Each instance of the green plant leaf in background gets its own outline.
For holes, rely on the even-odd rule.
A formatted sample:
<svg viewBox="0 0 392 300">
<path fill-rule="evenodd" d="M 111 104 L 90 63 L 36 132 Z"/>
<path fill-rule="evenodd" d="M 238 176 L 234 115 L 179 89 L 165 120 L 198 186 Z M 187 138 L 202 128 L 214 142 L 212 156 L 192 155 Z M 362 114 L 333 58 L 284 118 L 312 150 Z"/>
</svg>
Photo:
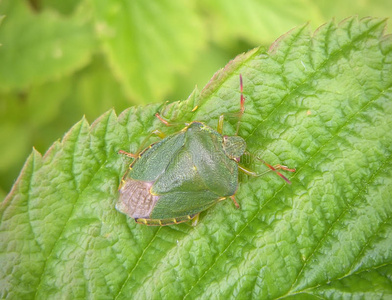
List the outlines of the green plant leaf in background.
<svg viewBox="0 0 392 300">
<path fill-rule="evenodd" d="M 108 5 L 108 1 L 94 1 L 97 30 L 103 42 L 104 50 L 115 73 L 119 78 L 128 93 L 140 104 L 145 99 L 150 99 L 151 102 L 162 97 L 173 83 L 175 74 L 167 71 L 171 69 L 176 72 L 183 69 L 196 58 L 197 50 L 204 46 L 203 29 L 191 2 L 165 0 L 144 2 L 134 1 L 114 0 Z M 149 69 L 154 69 L 154 72 L 144 72 Z"/>
<path fill-rule="evenodd" d="M 92 27 L 89 23 L 88 14 L 80 8 L 71 18 L 67 19 L 52 11 L 46 11 L 40 14 L 35 13 L 22 1 L 6 1 L 0 3 L 1 12 L 6 14 L 1 26 L 0 41 L 1 45 L 0 50 L 0 145 L 0 195 L 2 188 L 7 189 L 11 186 L 18 173 L 16 166 L 22 166 L 22 162 L 31 150 L 32 143 L 39 147 L 48 148 L 47 138 L 54 140 L 58 138 L 58 127 L 64 131 L 69 125 L 61 126 L 61 122 L 56 123 L 60 118 L 62 101 L 70 89 L 70 81 L 68 75 L 90 62 L 95 43 L 92 33 Z M 53 121 L 56 126 L 46 126 Z M 44 132 L 56 132 L 44 136 Z"/>
<path fill-rule="evenodd" d="M 202 1 L 206 11 L 214 21 L 215 26 L 211 28 L 214 41 L 224 44 L 230 42 L 225 37 L 230 35 L 233 36 L 238 36 L 252 44 L 267 44 L 274 40 L 279 33 L 284 32 L 293 27 L 305 21 L 302 17 L 306 16 L 306 21 L 312 21 L 313 24 L 319 24 L 324 20 L 321 12 L 318 7 L 319 4 L 312 1 L 305 0 L 285 1 L 274 1 L 268 0 L 264 1 L 252 0 L 243 1 L 239 3 L 234 0 L 218 0 L 214 1 Z"/>
<path fill-rule="evenodd" d="M 72 20 L 64 20 L 57 14 L 53 12 L 45 12 L 41 14 L 35 14 L 21 1 L 2 1 L 1 6 L 2 10 L 8 13 L 2 25 L 1 41 L 2 45 L 0 59 L 0 91 L 8 91 L 16 88 L 22 89 L 51 80 L 55 76 L 60 77 L 71 73 L 87 63 L 91 56 L 94 44 L 91 27 L 88 21 L 89 19 L 85 11 L 76 13 Z"/>
<path fill-rule="evenodd" d="M 361 21 L 351 18 L 338 25 L 331 21 L 312 34 L 307 26 L 297 28 L 283 36 L 266 51 L 257 49 L 240 56 L 216 74 L 209 84 L 199 93 L 195 91 L 187 100 L 162 106 L 154 105 L 127 109 L 118 118 L 112 110 L 103 115 L 90 126 L 84 119 L 74 125 L 61 142 L 56 142 L 43 157 L 36 150 L 30 155 L 17 182 L 1 207 L 0 231 L 1 297 L 9 299 L 51 298 L 198 299 L 345 298 L 379 299 L 392 297 L 392 250 L 392 175 L 392 51 L 392 38 L 383 34 L 385 20 L 368 18 Z M 187 224 L 163 227 L 149 227 L 138 224 L 115 210 L 118 183 L 128 163 L 116 153 L 120 149 L 135 151 L 148 133 L 156 127 L 171 133 L 181 128 L 164 128 L 153 116 L 157 110 L 175 122 L 201 120 L 214 127 L 220 113 L 235 113 L 239 108 L 238 76 L 241 72 L 244 79 L 244 92 L 247 100 L 240 133 L 246 140 L 250 153 L 256 153 L 272 164 L 281 163 L 297 168 L 290 186 L 274 175 L 258 178 L 243 178 L 236 196 L 242 208 L 238 211 L 230 201 L 223 201 L 202 214 L 199 224 L 194 228 Z M 228 119 L 224 130 L 230 134 L 234 131 L 235 120 Z M 249 167 L 259 171 L 263 166 L 251 162 Z M 195 113 L 190 112 L 196 103 L 199 107 Z"/>
</svg>

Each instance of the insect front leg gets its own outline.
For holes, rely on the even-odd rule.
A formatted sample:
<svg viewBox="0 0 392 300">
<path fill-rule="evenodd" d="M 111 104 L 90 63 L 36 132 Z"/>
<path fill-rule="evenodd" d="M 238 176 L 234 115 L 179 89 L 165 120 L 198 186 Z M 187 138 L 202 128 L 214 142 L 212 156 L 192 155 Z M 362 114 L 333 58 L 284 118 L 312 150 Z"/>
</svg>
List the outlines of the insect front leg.
<svg viewBox="0 0 392 300">
<path fill-rule="evenodd" d="M 172 126 L 172 124 L 170 123 L 165 119 L 157 112 L 155 115 L 156 118 L 160 121 L 167 126 Z"/>
</svg>

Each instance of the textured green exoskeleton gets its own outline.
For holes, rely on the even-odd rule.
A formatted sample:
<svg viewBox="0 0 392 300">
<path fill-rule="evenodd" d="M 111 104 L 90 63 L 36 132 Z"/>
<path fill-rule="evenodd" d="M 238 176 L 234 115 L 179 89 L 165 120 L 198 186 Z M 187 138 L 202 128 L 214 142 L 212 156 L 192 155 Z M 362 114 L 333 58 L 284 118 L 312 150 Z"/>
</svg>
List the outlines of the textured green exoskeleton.
<svg viewBox="0 0 392 300">
<path fill-rule="evenodd" d="M 260 175 L 246 169 L 238 164 L 240 158 L 246 150 L 246 143 L 242 137 L 221 135 L 224 117 L 220 117 L 217 131 L 200 122 L 192 122 L 180 131 L 167 137 L 162 140 L 151 145 L 136 155 L 121 151 L 119 152 L 135 158 L 121 181 L 119 189 L 120 197 L 116 207 L 120 211 L 133 218 L 136 222 L 148 225 L 170 225 L 190 220 L 217 202 L 230 197 L 238 207 L 234 198 L 238 185 L 238 169 L 249 175 L 256 176 Z M 241 82 L 241 106 L 240 119 L 244 110 L 244 98 L 242 94 L 242 77 Z M 283 166 L 273 167 L 263 162 L 273 171 L 279 168 L 291 171 L 293 170 Z M 158 115 L 157 116 L 162 122 L 168 123 Z M 283 175 L 277 172 L 282 177 L 289 182 Z"/>
</svg>

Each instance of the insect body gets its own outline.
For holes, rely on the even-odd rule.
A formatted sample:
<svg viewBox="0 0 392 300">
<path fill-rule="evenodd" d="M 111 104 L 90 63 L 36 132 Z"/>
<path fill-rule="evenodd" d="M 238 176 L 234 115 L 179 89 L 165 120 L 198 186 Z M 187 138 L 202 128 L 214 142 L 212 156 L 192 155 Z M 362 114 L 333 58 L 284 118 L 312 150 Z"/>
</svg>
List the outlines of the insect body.
<svg viewBox="0 0 392 300">
<path fill-rule="evenodd" d="M 224 137 L 216 131 L 200 122 L 192 122 L 182 130 L 148 147 L 129 167 L 129 171 L 123 180 L 120 189 L 120 202 L 117 207 L 137 221 L 151 225 L 163 225 L 182 222 L 190 219 L 200 212 L 205 210 L 218 201 L 235 194 L 238 184 L 238 166 L 235 158 L 240 157 L 245 150 L 245 141 L 240 137 Z M 231 147 L 232 139 L 238 144 L 239 148 Z"/>
<path fill-rule="evenodd" d="M 221 117 L 216 130 L 200 122 L 192 122 L 180 131 L 169 136 L 151 145 L 137 155 L 119 151 L 136 159 L 130 164 L 129 169 L 123 177 L 119 189 L 120 197 L 116 206 L 118 210 L 135 219 L 136 222 L 149 225 L 170 225 L 190 220 L 217 202 L 231 197 L 236 205 L 238 206 L 234 198 L 238 185 L 238 171 L 240 170 L 250 175 L 258 176 L 260 175 L 246 169 L 237 163 L 246 150 L 246 144 L 243 137 L 222 135 L 223 117 Z M 278 168 L 294 171 L 283 166 L 273 167 L 267 164 L 270 169 L 274 171 Z M 244 98 L 241 92 L 241 114 L 244 110 Z M 281 176 L 288 181 L 283 175 L 277 172 Z"/>
</svg>

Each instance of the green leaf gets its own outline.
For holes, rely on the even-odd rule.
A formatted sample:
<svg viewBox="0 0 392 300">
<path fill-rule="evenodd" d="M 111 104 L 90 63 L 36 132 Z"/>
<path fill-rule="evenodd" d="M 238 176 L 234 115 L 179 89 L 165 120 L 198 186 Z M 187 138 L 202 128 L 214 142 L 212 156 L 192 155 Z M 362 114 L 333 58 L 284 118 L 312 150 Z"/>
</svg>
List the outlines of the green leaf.
<svg viewBox="0 0 392 300">
<path fill-rule="evenodd" d="M 343 2 L 338 0 L 334 0 L 330 1 L 317 1 L 317 5 L 323 16 L 328 18 L 333 17 L 338 19 L 345 18 L 349 15 L 357 15 L 362 17 L 371 16 L 376 16 L 389 18 L 392 17 L 392 2 L 387 0 L 381 0 L 365 2 L 361 2 L 354 0 L 347 0 Z"/>
<path fill-rule="evenodd" d="M 343 2 L 338 0 L 321 1 L 311 0 L 282 0 L 278 1 L 270 0 L 245 0 L 241 1 L 231 0 L 205 0 L 199 2 L 202 10 L 208 15 L 208 21 L 212 23 L 209 29 L 215 43 L 219 43 L 227 47 L 232 46 L 233 40 L 239 38 L 247 42 L 251 45 L 268 45 L 280 34 L 302 23 L 309 22 L 312 27 L 325 22 L 331 18 L 343 19 L 353 15 L 357 15 L 363 17 L 372 16 L 387 17 L 392 17 L 392 2 L 387 0 L 365 1 L 347 0 Z"/>
<path fill-rule="evenodd" d="M 47 298 L 195 299 L 348 298 L 380 299 L 392 297 L 392 250 L 392 158 L 392 37 L 383 35 L 385 21 L 371 18 L 360 20 L 351 18 L 340 24 L 328 23 L 312 34 L 307 26 L 296 28 L 277 40 L 267 53 L 259 48 L 239 56 L 218 72 L 202 92 L 195 91 L 187 100 L 169 104 L 130 108 L 117 117 L 113 111 L 107 112 L 90 126 L 84 119 L 75 125 L 60 142 L 54 144 L 43 157 L 36 150 L 30 155 L 14 187 L 1 206 L 0 241 L 0 262 L 1 298 Z M 169 133 L 179 130 L 182 125 L 166 128 L 153 115 L 158 111 L 178 125 L 196 119 L 215 127 L 220 113 L 230 114 L 239 111 L 239 74 L 243 75 L 246 108 L 239 133 L 247 140 L 248 150 L 272 164 L 281 163 L 297 169 L 290 177 L 292 186 L 273 174 L 258 178 L 242 178 L 236 197 L 242 208 L 238 211 L 230 200 L 221 202 L 202 214 L 197 227 L 184 224 L 162 227 L 149 227 L 138 224 L 114 209 L 118 196 L 117 188 L 128 161 L 116 154 L 119 149 L 135 152 L 149 132 L 157 128 Z M 235 131 L 236 119 L 227 117 L 224 129 L 229 135 Z M 260 163 L 243 161 L 246 166 L 258 171 L 266 169 Z"/>
<path fill-rule="evenodd" d="M 80 2 L 81 1 L 75 0 L 60 1 L 52 0 L 42 0 L 38 2 L 34 2 L 37 4 L 41 7 L 50 7 L 57 10 L 58 11 L 65 15 L 70 14 L 75 10 Z"/>
<path fill-rule="evenodd" d="M 188 64 L 194 61 L 198 50 L 205 46 L 205 35 L 200 18 L 196 14 L 192 4 L 188 1 L 176 1 L 168 0 L 141 2 L 136 1 L 114 0 L 109 2 L 100 0 L 94 2 L 94 13 L 96 17 L 96 27 L 106 53 L 115 73 L 120 80 L 128 94 L 137 102 L 142 103 L 147 101 L 151 102 L 162 97 L 169 89 L 174 80 L 174 73 L 184 70 Z"/>
<path fill-rule="evenodd" d="M 0 90 L 24 89 L 34 84 L 41 83 L 66 75 L 85 65 L 89 61 L 94 44 L 91 27 L 88 23 L 89 17 L 82 8 L 70 18 L 64 18 L 50 10 L 36 14 L 27 6 L 27 1 L 14 1 L 6 0 L 1 2 L 3 11 L 6 15 L 0 30 L 0 41 L 3 45 L 0 49 Z"/>
<path fill-rule="evenodd" d="M 202 1 L 204 8 L 215 24 L 210 29 L 214 37 L 214 40 L 224 44 L 230 44 L 229 35 L 232 39 L 237 36 L 246 40 L 252 44 L 266 44 L 276 39 L 276 35 L 280 34 L 301 23 L 308 21 L 319 24 L 325 20 L 323 17 L 316 1 L 308 0 L 291 0 L 271 1 L 245 0 L 241 1 L 229 0 L 221 0 L 209 1 Z"/>
</svg>

